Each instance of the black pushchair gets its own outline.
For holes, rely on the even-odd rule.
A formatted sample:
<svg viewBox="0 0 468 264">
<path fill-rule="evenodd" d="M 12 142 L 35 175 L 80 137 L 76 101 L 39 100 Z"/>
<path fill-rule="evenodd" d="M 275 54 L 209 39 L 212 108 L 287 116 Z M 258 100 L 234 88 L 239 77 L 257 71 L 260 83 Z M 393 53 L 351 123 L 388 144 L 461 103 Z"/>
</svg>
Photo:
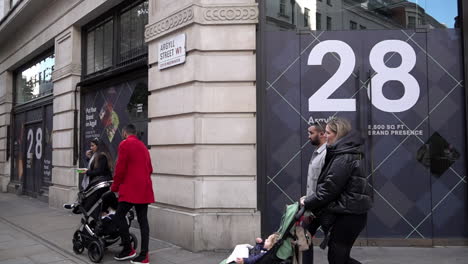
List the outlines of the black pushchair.
<svg viewBox="0 0 468 264">
<path fill-rule="evenodd" d="M 114 215 L 108 214 L 104 217 L 101 216 L 104 211 L 106 214 L 109 207 L 116 209 L 118 202 L 114 193 L 110 191 L 111 181 L 103 181 L 94 184 L 90 184 L 88 188 L 78 193 L 78 201 L 71 208 L 74 213 L 82 215 L 80 226 L 73 235 L 72 244 L 73 242 L 73 251 L 77 254 L 82 254 L 85 248 L 88 250 L 88 256 L 91 261 L 98 263 L 101 261 L 104 255 L 104 251 L 107 247 L 116 243 L 120 240 L 118 229 L 118 225 L 112 221 Z M 132 233 L 130 233 L 130 240 L 132 247 L 136 249 L 138 245 L 137 237 Z M 130 226 L 135 214 L 131 209 L 126 216 L 128 225 Z"/>
<path fill-rule="evenodd" d="M 298 202 L 287 206 L 284 214 L 283 214 L 280 226 L 277 232 L 281 238 L 273 245 L 273 247 L 269 250 L 260 258 L 256 264 L 287 264 L 298 263 L 299 259 L 299 248 L 296 243 L 297 239 L 298 239 L 296 231 L 296 223 L 301 217 L 304 213 L 304 207 L 300 208 Z M 225 259 L 219 264 L 223 264 L 234 263 L 232 262 L 226 262 L 229 260 Z M 308 242 L 310 246 L 312 237 L 308 237 Z"/>
</svg>

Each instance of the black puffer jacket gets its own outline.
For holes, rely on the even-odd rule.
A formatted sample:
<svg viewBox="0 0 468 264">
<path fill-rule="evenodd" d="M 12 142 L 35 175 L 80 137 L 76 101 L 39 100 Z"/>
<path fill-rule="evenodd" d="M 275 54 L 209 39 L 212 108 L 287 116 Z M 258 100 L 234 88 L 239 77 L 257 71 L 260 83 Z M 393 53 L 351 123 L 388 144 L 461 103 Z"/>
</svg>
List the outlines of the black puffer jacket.
<svg viewBox="0 0 468 264">
<path fill-rule="evenodd" d="M 305 208 L 317 214 L 325 208 L 325 212 L 347 214 L 362 214 L 367 212 L 372 206 L 372 193 L 363 169 L 364 163 L 361 148 L 363 143 L 361 137 L 355 132 L 351 132 L 339 140 L 334 144 L 327 147 L 327 152 L 324 166 L 318 180 L 315 194 L 306 197 L 305 202 Z"/>
</svg>

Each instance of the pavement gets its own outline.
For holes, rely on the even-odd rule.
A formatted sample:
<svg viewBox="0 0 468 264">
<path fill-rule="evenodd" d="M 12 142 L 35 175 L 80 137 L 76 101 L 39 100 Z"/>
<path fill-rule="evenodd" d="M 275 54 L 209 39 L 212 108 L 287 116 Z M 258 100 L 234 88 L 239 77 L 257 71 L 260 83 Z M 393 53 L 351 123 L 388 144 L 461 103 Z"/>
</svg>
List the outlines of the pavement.
<svg viewBox="0 0 468 264">
<path fill-rule="evenodd" d="M 74 232 L 79 225 L 80 216 L 72 214 L 67 210 L 50 208 L 48 204 L 30 197 L 7 193 L 0 193 L 0 264 L 29 264 L 33 263 L 72 264 L 93 263 L 88 259 L 86 251 L 80 255 L 73 253 L 71 239 Z M 468 264 L 468 247 L 446 247 L 426 248 L 404 247 L 354 247 L 351 255 L 363 263 L 384 264 L 399 264 L 404 263 L 419 264 L 426 263 L 449 264 Z M 212 252 L 202 252 L 194 253 L 164 241 L 151 238 L 149 246 L 151 264 L 217 264 L 229 255 L 229 251 L 223 250 Z M 106 250 L 102 263 L 129 263 L 128 261 L 120 262 L 114 260 L 112 256 L 121 249 L 117 246 L 112 246 Z M 326 264 L 326 252 L 315 248 L 315 264 Z M 139 230 L 131 228 L 133 232 L 139 237 Z"/>
</svg>

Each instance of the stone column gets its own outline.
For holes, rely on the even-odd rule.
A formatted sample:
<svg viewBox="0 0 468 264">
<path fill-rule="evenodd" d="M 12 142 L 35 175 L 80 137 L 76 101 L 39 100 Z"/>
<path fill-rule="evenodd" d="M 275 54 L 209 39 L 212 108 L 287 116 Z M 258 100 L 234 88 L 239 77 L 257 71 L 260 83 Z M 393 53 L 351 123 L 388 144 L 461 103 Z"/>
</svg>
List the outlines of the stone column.
<svg viewBox="0 0 468 264">
<path fill-rule="evenodd" d="M 81 71 L 81 37 L 79 29 L 72 27 L 66 30 L 55 38 L 55 69 L 53 73 L 54 91 L 54 96 L 53 109 L 54 115 L 53 120 L 52 145 L 53 149 L 52 160 L 52 181 L 53 185 L 49 189 L 49 205 L 53 207 L 61 207 L 63 203 L 71 202 L 76 199 L 76 195 L 78 183 L 78 176 L 75 170 L 76 166 L 73 156 L 74 147 L 73 136 L 75 126 L 74 121 L 75 110 L 79 108 L 79 91 L 76 90 L 76 85 L 80 81 Z M 79 111 L 75 112 L 79 117 Z"/>
<path fill-rule="evenodd" d="M 10 151 L 10 157 L 7 157 L 7 144 L 11 143 L 9 142 L 7 137 L 8 133 L 8 125 L 10 125 L 10 116 L 12 108 L 13 90 L 13 76 L 11 72 L 7 71 L 0 74 L 0 192 L 6 192 L 10 179 L 11 174 L 10 170 L 10 166 L 11 150 Z M 13 187 L 12 191 L 15 189 Z"/>
<path fill-rule="evenodd" d="M 149 20 L 145 33 L 149 51 L 149 108 L 149 141 L 155 172 L 153 179 L 156 201 L 150 208 L 151 233 L 158 238 L 171 242 L 193 251 L 210 250 L 222 248 L 232 248 L 234 244 L 252 242 L 260 233 L 260 214 L 257 210 L 256 163 L 256 72 L 255 39 L 258 20 L 258 7 L 254 0 L 185 0 L 181 1 L 163 0 L 151 0 Z M 184 64 L 161 70 L 158 69 L 158 42 L 185 33 L 187 57 Z"/>
</svg>

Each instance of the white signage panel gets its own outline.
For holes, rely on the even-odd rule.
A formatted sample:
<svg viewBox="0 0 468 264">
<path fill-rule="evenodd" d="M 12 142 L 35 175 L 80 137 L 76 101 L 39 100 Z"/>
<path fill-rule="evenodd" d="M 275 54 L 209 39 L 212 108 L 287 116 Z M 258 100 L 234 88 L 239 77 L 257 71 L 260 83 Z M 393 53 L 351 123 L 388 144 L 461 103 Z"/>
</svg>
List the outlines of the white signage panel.
<svg viewBox="0 0 468 264">
<path fill-rule="evenodd" d="M 185 34 L 181 34 L 172 38 L 166 39 L 159 42 L 158 47 L 158 67 L 160 70 L 184 63 L 186 58 L 186 52 L 185 48 L 186 38 Z"/>
</svg>

